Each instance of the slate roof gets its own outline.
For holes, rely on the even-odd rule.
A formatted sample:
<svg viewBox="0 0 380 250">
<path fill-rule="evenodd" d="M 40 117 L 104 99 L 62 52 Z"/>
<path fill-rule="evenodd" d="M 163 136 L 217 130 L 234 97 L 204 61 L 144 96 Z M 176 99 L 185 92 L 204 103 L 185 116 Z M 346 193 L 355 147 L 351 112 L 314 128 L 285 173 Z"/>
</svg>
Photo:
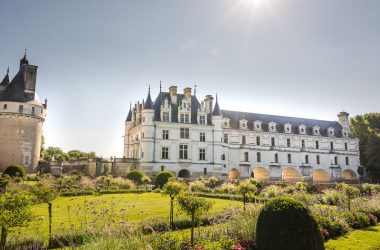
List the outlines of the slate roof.
<svg viewBox="0 0 380 250">
<path fill-rule="evenodd" d="M 21 67 L 20 70 L 0 95 L 0 101 L 26 102 L 33 101 L 35 98 L 35 93 L 26 93 L 25 90 L 25 78 L 24 78 L 26 67 Z"/>
<path fill-rule="evenodd" d="M 290 123 L 292 126 L 292 133 L 297 134 L 299 133 L 299 126 L 303 124 L 306 126 L 306 133 L 310 135 L 313 134 L 313 127 L 316 126 L 320 127 L 320 134 L 323 136 L 328 136 L 327 129 L 331 127 L 334 128 L 334 136 L 341 137 L 342 133 L 342 126 L 336 121 L 330 121 L 310 119 L 290 117 L 264 114 L 243 112 L 226 110 L 221 110 L 223 117 L 226 117 L 230 119 L 230 125 L 232 129 L 239 129 L 239 121 L 245 118 L 248 122 L 248 129 L 253 130 L 254 122 L 257 121 L 262 121 L 262 131 L 269 131 L 269 122 L 276 122 L 276 130 L 281 133 L 285 132 L 285 124 Z"/>
<path fill-rule="evenodd" d="M 167 98 L 169 102 L 169 105 L 171 105 L 171 121 L 176 123 L 180 122 L 178 120 L 178 105 L 179 107 L 182 102 L 183 97 L 184 99 L 184 94 L 177 94 L 177 102 L 172 104 L 172 100 L 170 94 L 167 92 L 160 92 L 154 102 L 155 117 L 155 121 L 161 121 L 161 106 L 165 99 Z M 195 96 L 191 96 L 191 123 L 193 124 L 197 124 L 197 114 L 200 104 L 198 100 Z M 208 124 L 212 124 L 211 123 L 208 118 Z"/>
<path fill-rule="evenodd" d="M 216 97 L 216 101 L 212 114 L 214 116 L 222 116 L 222 115 L 218 102 L 217 95 Z"/>
<path fill-rule="evenodd" d="M 9 69 L 8 67 L 7 73 L 3 79 L 0 84 L 0 86 L 5 86 L 9 85 L 10 82 Z"/>
</svg>

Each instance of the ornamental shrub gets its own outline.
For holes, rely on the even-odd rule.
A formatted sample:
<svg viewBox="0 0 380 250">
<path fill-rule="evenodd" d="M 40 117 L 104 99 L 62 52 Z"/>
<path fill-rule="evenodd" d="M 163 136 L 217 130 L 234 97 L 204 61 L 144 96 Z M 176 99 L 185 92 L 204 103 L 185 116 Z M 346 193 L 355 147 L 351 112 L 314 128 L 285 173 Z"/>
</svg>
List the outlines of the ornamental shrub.
<svg viewBox="0 0 380 250">
<path fill-rule="evenodd" d="M 173 173 L 168 171 L 163 171 L 159 172 L 155 179 L 155 186 L 158 187 L 162 188 L 168 181 L 170 178 L 174 178 L 175 177 Z"/>
<path fill-rule="evenodd" d="M 7 175 L 11 177 L 24 177 L 25 175 L 25 168 L 21 165 L 12 165 L 8 167 L 7 167 L 4 172 L 4 175 Z"/>
<path fill-rule="evenodd" d="M 264 206 L 259 215 L 257 225 L 256 239 L 257 241 L 257 249 L 262 250 L 271 250 L 275 249 L 290 250 L 302 250 L 306 249 L 311 250 L 317 250 L 324 249 L 324 243 L 322 234 L 315 219 L 312 217 L 311 213 L 304 204 L 288 197 L 282 197 L 280 198 L 275 198 L 270 201 Z"/>
<path fill-rule="evenodd" d="M 143 180 L 144 174 L 140 171 L 135 169 L 135 170 L 130 171 L 126 176 L 127 179 L 134 181 L 139 184 L 143 183 L 142 182 L 142 178 Z"/>
</svg>

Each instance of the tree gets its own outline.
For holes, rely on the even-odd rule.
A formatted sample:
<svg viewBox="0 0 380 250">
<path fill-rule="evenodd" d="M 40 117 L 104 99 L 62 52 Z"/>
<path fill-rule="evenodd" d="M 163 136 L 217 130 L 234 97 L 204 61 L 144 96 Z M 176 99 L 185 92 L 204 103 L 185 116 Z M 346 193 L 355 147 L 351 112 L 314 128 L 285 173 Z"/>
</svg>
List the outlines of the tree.
<svg viewBox="0 0 380 250">
<path fill-rule="evenodd" d="M 155 186 L 158 187 L 163 188 L 163 186 L 167 183 L 170 178 L 174 178 L 175 177 L 173 173 L 168 171 L 162 171 L 160 172 L 159 172 L 155 179 Z"/>
<path fill-rule="evenodd" d="M 131 171 L 126 175 L 127 180 L 128 179 L 134 181 L 139 184 L 143 183 L 142 182 L 142 178 L 144 177 L 144 174 L 140 171 L 136 169 Z"/>
<path fill-rule="evenodd" d="M 8 234 L 9 230 L 14 227 L 22 227 L 26 226 L 28 222 L 32 221 L 32 214 L 30 209 L 31 195 L 25 191 L 21 190 L 16 191 L 11 193 L 7 192 L 3 195 L 0 196 L 0 219 L 1 231 L 0 246 L 0 250 L 5 250 L 6 239 Z"/>
<path fill-rule="evenodd" d="M 243 199 L 244 208 L 244 212 L 246 209 L 246 199 L 248 195 L 255 194 L 256 190 L 257 192 L 257 187 L 249 181 L 245 181 L 240 183 L 237 189 L 237 192 L 242 195 Z"/>
<path fill-rule="evenodd" d="M 342 184 L 338 184 L 337 187 L 338 189 L 342 190 L 345 195 L 347 199 L 347 204 L 349 212 L 351 209 L 351 200 L 356 197 L 360 195 L 360 190 L 357 188 L 353 186 L 351 186 L 345 183 L 340 183 Z"/>
<path fill-rule="evenodd" d="M 358 115 L 350 119 L 350 127 L 352 136 L 359 139 L 360 161 L 365 168 L 368 173 L 376 179 L 380 180 L 380 156 L 378 153 L 380 150 L 380 113 L 368 113 L 370 114 Z"/>
<path fill-rule="evenodd" d="M 109 163 L 102 163 L 102 174 L 105 175 L 109 175 L 111 172 L 112 165 Z"/>
<path fill-rule="evenodd" d="M 191 217 L 191 245 L 193 248 L 194 244 L 194 228 L 196 219 L 203 213 L 206 212 L 212 207 L 213 203 L 203 198 L 196 197 L 190 194 L 186 194 L 188 195 L 183 195 L 179 196 L 177 200 L 180 207 L 182 211 L 190 217 Z"/>
<path fill-rule="evenodd" d="M 25 168 L 21 165 L 12 165 L 8 167 L 7 167 L 4 172 L 4 175 L 7 175 L 11 177 L 24 177 L 26 173 L 25 172 Z"/>
<path fill-rule="evenodd" d="M 169 225 L 171 229 L 174 229 L 174 200 L 182 193 L 185 188 L 183 183 L 172 178 L 165 184 L 162 193 L 164 195 L 168 195 L 170 198 L 170 214 L 169 221 L 170 221 Z"/>
<path fill-rule="evenodd" d="M 147 176 L 143 176 L 142 181 L 143 184 L 147 192 L 147 187 L 148 183 L 152 182 L 151 181 L 151 179 Z"/>
</svg>

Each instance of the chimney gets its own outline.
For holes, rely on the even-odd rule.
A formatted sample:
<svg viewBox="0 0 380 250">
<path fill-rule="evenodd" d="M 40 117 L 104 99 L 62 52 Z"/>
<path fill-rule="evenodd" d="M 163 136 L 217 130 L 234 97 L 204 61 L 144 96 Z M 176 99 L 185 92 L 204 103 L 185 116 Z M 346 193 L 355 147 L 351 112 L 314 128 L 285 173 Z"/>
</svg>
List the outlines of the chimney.
<svg viewBox="0 0 380 250">
<path fill-rule="evenodd" d="M 187 87 L 184 89 L 184 96 L 187 97 L 191 97 L 191 88 Z"/>
<path fill-rule="evenodd" d="M 343 111 L 338 114 L 338 121 L 341 126 L 349 133 L 350 133 L 349 120 L 349 113 Z"/>
<path fill-rule="evenodd" d="M 214 99 L 212 95 L 206 95 L 204 101 L 207 113 L 211 113 L 213 108 L 213 99 Z"/>
<path fill-rule="evenodd" d="M 177 94 L 177 86 L 173 86 L 175 85 L 171 86 L 170 85 L 169 90 L 170 96 L 176 96 Z"/>
</svg>

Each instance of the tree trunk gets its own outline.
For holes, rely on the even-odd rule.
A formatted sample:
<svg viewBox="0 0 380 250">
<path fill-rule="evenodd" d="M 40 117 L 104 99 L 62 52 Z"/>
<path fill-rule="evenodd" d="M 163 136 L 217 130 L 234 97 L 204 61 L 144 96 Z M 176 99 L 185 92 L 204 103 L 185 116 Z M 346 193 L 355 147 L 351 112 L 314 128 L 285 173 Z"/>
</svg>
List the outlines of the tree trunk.
<svg viewBox="0 0 380 250">
<path fill-rule="evenodd" d="M 48 244 L 49 248 L 51 247 L 52 231 L 52 204 L 50 201 L 48 204 L 49 220 L 49 240 Z"/>
<path fill-rule="evenodd" d="M 244 213 L 246 210 L 246 205 L 245 207 L 246 203 L 246 197 L 244 193 L 243 195 L 243 199 L 244 209 Z"/>
<path fill-rule="evenodd" d="M 194 245 L 194 228 L 195 216 L 196 215 L 192 214 L 191 225 L 191 247 L 195 246 Z"/>
<path fill-rule="evenodd" d="M 348 211 L 350 211 L 350 197 L 348 197 Z"/>
<path fill-rule="evenodd" d="M 173 208 L 174 204 L 173 203 L 173 199 L 171 199 L 170 214 L 170 228 L 173 229 L 174 225 L 174 217 L 173 213 L 174 209 Z"/>
<path fill-rule="evenodd" d="M 5 246 L 7 234 L 7 229 L 6 229 L 3 227 L 2 226 L 1 233 L 0 246 L 0 250 L 5 250 Z"/>
</svg>

